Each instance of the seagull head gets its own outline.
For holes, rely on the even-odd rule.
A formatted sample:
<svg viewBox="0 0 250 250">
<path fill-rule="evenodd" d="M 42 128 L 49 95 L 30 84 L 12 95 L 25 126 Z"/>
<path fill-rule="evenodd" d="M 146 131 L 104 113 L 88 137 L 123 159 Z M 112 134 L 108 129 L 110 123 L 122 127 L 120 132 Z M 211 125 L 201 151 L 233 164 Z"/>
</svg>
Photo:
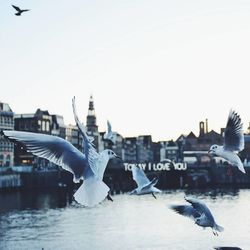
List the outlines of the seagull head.
<svg viewBox="0 0 250 250">
<path fill-rule="evenodd" d="M 108 157 L 110 159 L 116 158 L 121 159 L 121 157 L 117 156 L 112 150 L 108 149 L 107 149 L 103 151 L 105 152 L 105 153 Z"/>
<path fill-rule="evenodd" d="M 195 219 L 195 224 L 199 225 L 200 226 L 204 226 L 204 224 L 206 221 L 205 222 L 206 217 L 203 213 L 200 217 L 196 218 Z"/>
<path fill-rule="evenodd" d="M 215 144 L 211 146 L 208 152 L 209 154 L 214 155 L 218 155 L 219 150 L 220 152 L 220 147 L 217 145 Z"/>
<path fill-rule="evenodd" d="M 195 220 L 195 224 L 200 225 L 201 221 L 201 218 L 196 218 Z"/>
</svg>

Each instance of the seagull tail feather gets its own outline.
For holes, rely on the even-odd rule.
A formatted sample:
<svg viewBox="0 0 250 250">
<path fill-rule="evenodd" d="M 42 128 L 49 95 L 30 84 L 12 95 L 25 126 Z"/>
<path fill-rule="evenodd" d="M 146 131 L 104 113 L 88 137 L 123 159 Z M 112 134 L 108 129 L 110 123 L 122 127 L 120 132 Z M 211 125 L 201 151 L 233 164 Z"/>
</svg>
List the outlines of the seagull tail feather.
<svg viewBox="0 0 250 250">
<path fill-rule="evenodd" d="M 238 165 L 238 168 L 241 172 L 246 173 L 246 172 L 242 163 L 241 161 Z"/>
<path fill-rule="evenodd" d="M 215 228 L 216 230 L 220 232 L 223 232 L 224 230 L 224 228 L 220 226 L 217 224 L 216 223 Z"/>
<path fill-rule="evenodd" d="M 92 207 L 98 204 L 104 200 L 107 196 L 109 191 L 109 187 L 102 181 L 95 178 L 88 178 L 90 179 L 86 179 L 74 195 L 75 200 L 79 203 L 87 207 Z"/>
</svg>

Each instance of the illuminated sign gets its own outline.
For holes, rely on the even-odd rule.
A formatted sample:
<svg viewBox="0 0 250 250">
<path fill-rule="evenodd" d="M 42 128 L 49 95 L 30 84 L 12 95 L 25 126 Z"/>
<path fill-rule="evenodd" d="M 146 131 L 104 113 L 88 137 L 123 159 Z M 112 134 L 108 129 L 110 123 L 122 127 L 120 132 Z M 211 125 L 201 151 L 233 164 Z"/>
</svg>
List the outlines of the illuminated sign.
<svg viewBox="0 0 250 250">
<path fill-rule="evenodd" d="M 168 171 L 172 170 L 181 171 L 187 170 L 187 163 L 168 163 L 170 162 L 164 163 L 152 163 L 148 162 L 150 163 L 124 163 L 125 172 L 126 171 L 131 171 L 133 166 L 139 167 L 140 168 L 145 171 L 145 170 L 150 171 Z"/>
</svg>

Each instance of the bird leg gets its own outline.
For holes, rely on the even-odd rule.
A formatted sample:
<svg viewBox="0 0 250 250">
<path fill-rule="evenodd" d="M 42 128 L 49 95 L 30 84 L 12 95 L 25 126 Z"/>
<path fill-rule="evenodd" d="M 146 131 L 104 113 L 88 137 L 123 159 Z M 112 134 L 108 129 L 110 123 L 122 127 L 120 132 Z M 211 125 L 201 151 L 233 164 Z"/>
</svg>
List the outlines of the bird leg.
<svg viewBox="0 0 250 250">
<path fill-rule="evenodd" d="M 156 197 L 152 191 L 152 195 L 156 200 Z"/>
<path fill-rule="evenodd" d="M 113 200 L 110 195 L 108 192 L 107 199 L 113 202 Z"/>
<path fill-rule="evenodd" d="M 216 236 L 218 236 L 218 232 L 216 230 L 212 229 L 213 234 Z"/>
</svg>

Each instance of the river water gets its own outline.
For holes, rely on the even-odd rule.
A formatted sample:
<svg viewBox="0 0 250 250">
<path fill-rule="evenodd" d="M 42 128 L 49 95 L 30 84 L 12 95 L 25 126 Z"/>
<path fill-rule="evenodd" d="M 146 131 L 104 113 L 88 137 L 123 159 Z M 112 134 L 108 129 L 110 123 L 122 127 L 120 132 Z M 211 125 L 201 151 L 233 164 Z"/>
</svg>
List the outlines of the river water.
<svg viewBox="0 0 250 250">
<path fill-rule="evenodd" d="M 231 190 L 170 190 L 157 195 L 155 200 L 152 195 L 132 196 L 125 194 L 113 195 L 114 202 L 106 201 L 94 208 L 84 208 L 70 201 L 70 195 L 60 191 L 43 191 L 0 193 L 0 249 L 50 250 L 61 249 L 156 249 L 179 250 L 196 249 L 213 249 L 217 246 L 236 246 L 242 249 L 250 249 L 250 190 L 245 189 Z M 189 219 L 173 212 L 167 207 L 172 204 L 186 204 L 183 196 L 195 197 L 203 200 L 208 206 L 214 215 L 216 222 L 226 230 L 215 237 L 210 228 L 205 230 L 197 226 Z"/>
</svg>

